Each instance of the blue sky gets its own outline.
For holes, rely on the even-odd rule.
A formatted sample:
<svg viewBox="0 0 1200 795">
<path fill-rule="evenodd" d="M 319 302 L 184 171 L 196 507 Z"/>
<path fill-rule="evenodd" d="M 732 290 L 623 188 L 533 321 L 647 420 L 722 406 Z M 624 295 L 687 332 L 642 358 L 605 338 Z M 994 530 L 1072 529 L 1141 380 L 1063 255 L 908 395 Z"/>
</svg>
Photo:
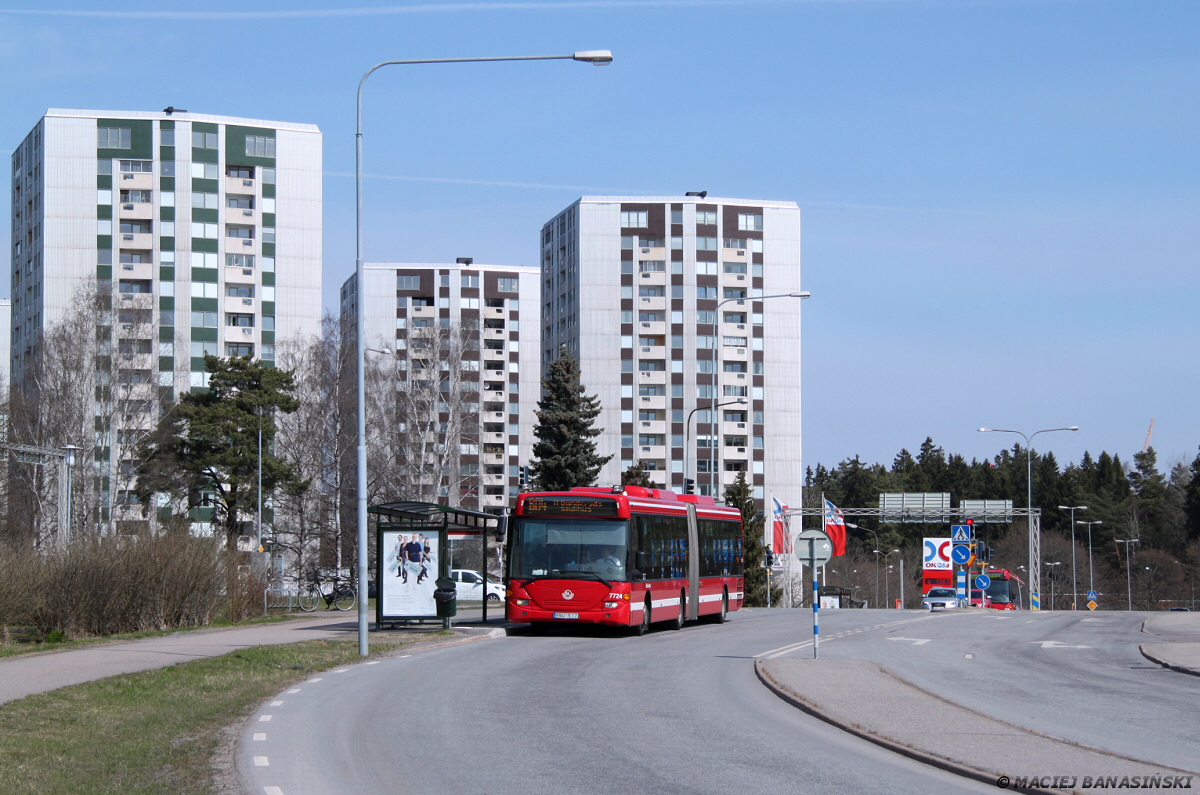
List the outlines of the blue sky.
<svg viewBox="0 0 1200 795">
<path fill-rule="evenodd" d="M 1081 432 L 1040 435 L 1034 446 L 1069 462 L 1104 449 L 1131 460 L 1153 418 L 1161 468 L 1194 458 L 1200 445 L 1200 311 L 1200 4 L 1192 0 L 779 0 L 773 2 L 629 1 L 358 3 L 348 10 L 329 2 L 98 3 L 3 0 L 0 4 L 0 143 L 10 153 L 48 107 L 154 111 L 172 105 L 196 112 L 318 124 L 325 134 L 325 292 L 330 309 L 354 259 L 354 99 L 358 81 L 370 65 L 392 59 L 551 54 L 610 48 L 617 60 L 603 69 L 571 62 L 389 67 L 367 83 L 364 116 L 367 260 L 439 261 L 470 255 L 478 262 L 536 264 L 539 226 L 582 194 L 675 194 L 702 189 L 719 196 L 797 201 L 804 211 L 804 377 L 805 464 L 832 464 L 855 455 L 884 463 L 930 436 L 948 450 L 983 459 L 1020 437 L 976 432 L 978 426 L 1034 430 L 1079 424 Z"/>
</svg>

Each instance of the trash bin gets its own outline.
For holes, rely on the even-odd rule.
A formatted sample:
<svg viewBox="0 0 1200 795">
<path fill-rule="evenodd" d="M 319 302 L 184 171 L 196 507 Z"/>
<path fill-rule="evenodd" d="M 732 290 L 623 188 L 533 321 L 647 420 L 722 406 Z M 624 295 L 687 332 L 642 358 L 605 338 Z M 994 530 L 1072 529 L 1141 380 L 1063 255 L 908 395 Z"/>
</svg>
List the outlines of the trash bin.
<svg viewBox="0 0 1200 795">
<path fill-rule="evenodd" d="M 451 578 L 438 578 L 435 582 L 436 587 L 433 596 L 435 602 L 436 610 L 438 618 L 446 618 L 455 616 L 457 611 L 457 596 L 455 584 Z"/>
</svg>

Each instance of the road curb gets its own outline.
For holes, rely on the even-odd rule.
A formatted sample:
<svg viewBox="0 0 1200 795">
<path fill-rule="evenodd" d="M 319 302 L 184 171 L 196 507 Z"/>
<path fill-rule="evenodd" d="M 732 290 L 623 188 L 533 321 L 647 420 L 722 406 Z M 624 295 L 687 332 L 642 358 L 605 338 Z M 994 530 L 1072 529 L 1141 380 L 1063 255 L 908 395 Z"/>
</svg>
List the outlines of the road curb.
<svg viewBox="0 0 1200 795">
<path fill-rule="evenodd" d="M 806 701 L 773 678 L 764 668 L 762 660 L 756 659 L 754 665 L 756 676 L 770 690 L 781 699 L 804 712 L 834 727 L 898 754 L 956 775 L 990 785 L 996 786 L 998 774 L 990 773 L 935 756 L 897 742 L 844 722 L 817 706 Z M 1070 795 L 1069 791 L 1049 789 L 1033 789 L 1010 787 L 1011 791 L 1056 793 L 1060 795 Z"/>
<path fill-rule="evenodd" d="M 1145 644 L 1141 644 L 1138 648 L 1143 657 L 1156 664 L 1173 671 L 1188 675 L 1196 676 L 1200 676 L 1200 669 L 1183 666 L 1165 660 L 1148 651 Z"/>
</svg>

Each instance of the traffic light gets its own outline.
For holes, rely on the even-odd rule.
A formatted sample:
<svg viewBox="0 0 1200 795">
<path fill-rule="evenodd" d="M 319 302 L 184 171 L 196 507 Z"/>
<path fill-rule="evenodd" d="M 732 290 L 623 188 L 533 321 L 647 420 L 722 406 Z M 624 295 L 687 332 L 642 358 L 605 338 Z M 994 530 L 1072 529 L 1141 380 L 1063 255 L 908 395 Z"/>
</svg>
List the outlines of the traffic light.
<svg viewBox="0 0 1200 795">
<path fill-rule="evenodd" d="M 695 480 L 691 478 L 684 478 L 684 494 L 695 494 Z"/>
<path fill-rule="evenodd" d="M 765 565 L 768 569 L 773 565 L 774 557 L 774 551 L 768 548 L 765 552 Z"/>
<path fill-rule="evenodd" d="M 529 478 L 528 473 L 529 468 L 526 466 L 519 466 L 519 471 L 518 480 L 520 489 L 523 490 L 527 487 Z"/>
</svg>

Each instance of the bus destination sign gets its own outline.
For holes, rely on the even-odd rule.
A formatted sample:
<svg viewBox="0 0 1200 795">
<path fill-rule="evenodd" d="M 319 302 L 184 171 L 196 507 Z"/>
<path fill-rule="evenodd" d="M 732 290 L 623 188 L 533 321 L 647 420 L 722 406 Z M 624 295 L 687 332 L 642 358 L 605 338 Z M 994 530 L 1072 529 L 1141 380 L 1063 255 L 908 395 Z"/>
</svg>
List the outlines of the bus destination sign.
<svg viewBox="0 0 1200 795">
<path fill-rule="evenodd" d="M 619 515 L 617 501 L 611 498 L 556 495 L 539 495 L 525 498 L 522 514 L 527 516 L 546 515 L 581 515 L 614 517 Z"/>
</svg>

